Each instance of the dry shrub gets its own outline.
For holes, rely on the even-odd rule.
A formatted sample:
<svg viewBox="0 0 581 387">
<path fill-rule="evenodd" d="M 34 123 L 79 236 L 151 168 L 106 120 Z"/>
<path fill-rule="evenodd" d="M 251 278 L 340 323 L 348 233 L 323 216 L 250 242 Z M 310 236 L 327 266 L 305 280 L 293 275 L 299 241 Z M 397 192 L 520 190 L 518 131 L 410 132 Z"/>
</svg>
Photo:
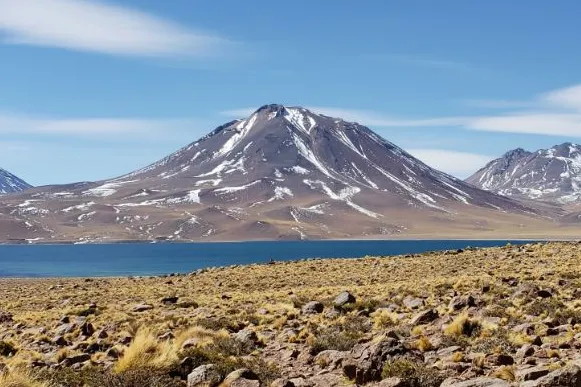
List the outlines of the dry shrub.
<svg viewBox="0 0 581 387">
<path fill-rule="evenodd" d="M 0 375 L 0 387 L 50 387 L 47 383 L 43 382 L 32 376 L 29 372 L 23 371 L 16 369 L 12 369 Z"/>
<path fill-rule="evenodd" d="M 399 359 L 395 360 L 389 361 L 383 366 L 382 378 L 398 377 L 405 381 L 407 387 L 439 387 L 444 379 L 437 370 L 428 367 L 422 362 L 406 359 Z"/>
</svg>

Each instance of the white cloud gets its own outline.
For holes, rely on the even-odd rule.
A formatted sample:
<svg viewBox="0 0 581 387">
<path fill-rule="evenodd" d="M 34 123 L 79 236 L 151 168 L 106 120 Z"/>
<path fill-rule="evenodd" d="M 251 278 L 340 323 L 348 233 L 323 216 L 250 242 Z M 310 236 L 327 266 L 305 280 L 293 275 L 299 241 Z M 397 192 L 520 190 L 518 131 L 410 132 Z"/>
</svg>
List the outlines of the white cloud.
<svg viewBox="0 0 581 387">
<path fill-rule="evenodd" d="M 529 112 L 531 113 L 520 113 L 508 115 L 484 117 L 476 118 L 467 124 L 467 128 L 475 130 L 486 131 L 546 135 L 556 135 L 574 137 L 581 137 L 581 114 L 566 114 Z"/>
<path fill-rule="evenodd" d="M 464 104 L 471 107 L 491 109 L 509 109 L 528 108 L 533 107 L 539 103 L 530 101 L 509 100 L 505 100 L 501 99 L 497 100 L 493 99 L 473 99 L 469 100 L 465 100 Z"/>
<path fill-rule="evenodd" d="M 190 30 L 177 24 L 134 9 L 99 2 L 92 0 L 0 0 L 0 41 L 10 44 L 30 45 L 52 47 L 117 55 L 157 57 L 193 56 L 212 54 L 215 49 L 226 41 L 216 36 Z"/>
<path fill-rule="evenodd" d="M 544 93 L 534 96 L 529 101 L 509 101 L 505 100 L 491 101 L 484 100 L 475 102 L 484 105 L 508 109 L 507 113 L 487 115 L 435 117 L 421 118 L 399 118 L 372 111 L 348 109 L 335 107 L 307 107 L 314 112 L 343 119 L 374 127 L 419 127 L 460 128 L 479 131 L 573 137 L 581 137 L 581 84 Z M 250 114 L 254 109 L 245 108 L 226 111 L 225 115 L 244 117 Z M 528 110 L 519 109 L 528 106 Z"/>
<path fill-rule="evenodd" d="M 484 166 L 495 157 L 490 156 L 465 152 L 439 149 L 406 149 L 406 151 L 430 166 L 447 173 L 460 178 L 466 178 Z"/>
<path fill-rule="evenodd" d="M 73 137 L 89 137 L 101 139 L 121 139 L 125 138 L 142 139 L 157 139 L 162 138 L 167 140 L 180 133 L 194 132 L 199 133 L 195 128 L 207 124 L 205 123 L 182 119 L 156 119 L 134 118 L 48 118 L 40 117 L 6 114 L 0 113 L 0 134 L 23 135 L 34 134 Z"/>
<path fill-rule="evenodd" d="M 551 106 L 558 108 L 571 109 L 576 111 L 581 112 L 581 84 L 573 86 L 555 90 L 541 95 L 541 100 L 546 102 Z"/>
<path fill-rule="evenodd" d="M 365 125 L 380 127 L 407 127 L 428 126 L 432 127 L 441 126 L 456 126 L 469 122 L 469 117 L 444 117 L 413 120 L 396 118 L 382 115 L 379 113 L 365 110 L 349 109 L 333 107 L 307 106 L 306 108 L 315 113 L 359 123 Z M 235 118 L 245 118 L 252 114 L 257 108 L 239 108 L 220 112 L 222 115 Z"/>
</svg>

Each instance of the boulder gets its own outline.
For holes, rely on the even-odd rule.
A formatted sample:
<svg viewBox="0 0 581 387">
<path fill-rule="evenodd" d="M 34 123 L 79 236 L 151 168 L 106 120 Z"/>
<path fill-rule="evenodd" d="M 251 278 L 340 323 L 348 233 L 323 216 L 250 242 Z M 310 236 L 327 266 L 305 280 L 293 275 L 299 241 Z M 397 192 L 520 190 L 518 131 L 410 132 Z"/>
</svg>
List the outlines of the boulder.
<svg viewBox="0 0 581 387">
<path fill-rule="evenodd" d="M 521 387 L 581 387 L 581 367 L 572 364 L 552 372 L 536 380 L 521 383 Z"/>
<path fill-rule="evenodd" d="M 355 345 L 348 357 L 344 359 L 342 368 L 345 376 L 359 384 L 364 384 L 373 381 L 380 381 L 384 363 L 393 356 L 401 355 L 407 351 L 400 341 L 392 337 L 385 336 L 377 343 L 371 342 Z"/>
<path fill-rule="evenodd" d="M 302 308 L 302 313 L 305 314 L 318 314 L 322 313 L 324 309 L 324 305 L 321 303 L 317 301 L 312 301 L 305 304 Z"/>
<path fill-rule="evenodd" d="M 457 296 L 453 298 L 452 299 L 449 304 L 449 309 L 455 311 L 457 311 L 465 308 L 468 307 L 476 306 L 476 302 L 473 296 L 469 295 L 465 296 Z"/>
<path fill-rule="evenodd" d="M 167 305 L 169 305 L 176 304 L 179 298 L 175 296 L 170 296 L 172 297 L 165 297 L 161 299 L 161 303 Z"/>
<path fill-rule="evenodd" d="M 350 293 L 348 291 L 344 291 L 338 295 L 334 301 L 334 305 L 337 307 L 341 307 L 348 304 L 353 304 L 356 302 L 356 298 Z"/>
<path fill-rule="evenodd" d="M 407 387 L 408 385 L 405 381 L 398 377 L 391 377 L 381 381 L 378 385 L 378 387 Z"/>
<path fill-rule="evenodd" d="M 187 377 L 187 387 L 214 387 L 221 383 L 222 378 L 216 366 L 212 364 L 206 364 L 208 365 L 203 365 L 193 370 Z"/>
<path fill-rule="evenodd" d="M 420 325 L 429 323 L 435 320 L 439 317 L 439 314 L 437 310 L 433 309 L 429 309 L 429 310 L 424 311 L 417 314 L 411 319 L 410 323 L 413 325 Z"/>
<path fill-rule="evenodd" d="M 318 365 L 322 368 L 325 368 L 331 370 L 339 369 L 342 365 L 344 359 L 349 356 L 349 352 L 346 352 L 334 350 L 326 350 L 317 354 L 314 359 L 314 363 Z"/>
<path fill-rule="evenodd" d="M 256 346 L 259 342 L 259 340 L 256 333 L 253 331 L 249 329 L 244 329 L 232 335 L 232 337 L 237 341 L 249 348 L 252 348 Z"/>
<path fill-rule="evenodd" d="M 221 383 L 220 387 L 234 387 L 259 386 L 258 378 L 256 374 L 250 370 L 245 368 L 243 368 L 234 371 L 227 375 L 223 382 Z"/>
<path fill-rule="evenodd" d="M 485 377 L 480 377 L 482 378 L 478 378 L 460 382 L 454 381 L 444 381 L 441 385 L 441 387 L 510 387 L 509 383 L 501 379 Z"/>
<path fill-rule="evenodd" d="M 516 376 L 518 380 L 523 381 L 531 381 L 536 380 L 549 374 L 550 372 L 546 367 L 542 366 L 538 366 L 534 367 L 530 367 L 522 369 L 518 369 L 516 372 Z"/>
<path fill-rule="evenodd" d="M 271 383 L 270 387 L 296 387 L 294 383 L 289 380 L 282 378 L 280 378 L 275 380 Z"/>
<path fill-rule="evenodd" d="M 417 309 L 425 305 L 425 303 L 423 299 L 407 295 L 402 301 L 403 305 L 410 309 Z"/>
</svg>

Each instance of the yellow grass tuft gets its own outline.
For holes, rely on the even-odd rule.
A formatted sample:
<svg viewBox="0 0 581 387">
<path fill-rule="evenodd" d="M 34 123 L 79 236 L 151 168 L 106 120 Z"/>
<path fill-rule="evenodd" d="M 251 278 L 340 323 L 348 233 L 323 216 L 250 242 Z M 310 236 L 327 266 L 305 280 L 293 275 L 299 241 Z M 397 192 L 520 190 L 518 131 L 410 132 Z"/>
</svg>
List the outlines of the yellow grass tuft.
<svg viewBox="0 0 581 387">
<path fill-rule="evenodd" d="M 41 382 L 33 378 L 28 372 L 22 371 L 15 369 L 11 369 L 11 370 L 0 375 L 0 387 L 49 387 L 47 383 Z"/>
</svg>

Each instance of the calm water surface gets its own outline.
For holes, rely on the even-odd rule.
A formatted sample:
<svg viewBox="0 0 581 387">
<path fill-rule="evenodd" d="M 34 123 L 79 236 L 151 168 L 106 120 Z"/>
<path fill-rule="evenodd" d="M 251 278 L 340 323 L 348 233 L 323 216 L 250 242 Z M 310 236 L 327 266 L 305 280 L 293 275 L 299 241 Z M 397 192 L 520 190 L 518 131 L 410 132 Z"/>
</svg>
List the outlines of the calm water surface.
<svg viewBox="0 0 581 387">
<path fill-rule="evenodd" d="M 283 241 L 261 242 L 206 243 L 170 244 L 121 244 L 99 245 L 0 245 L 0 277 L 76 277 L 101 276 L 155 275 L 179 272 L 190 272 L 200 268 L 238 264 L 262 263 L 271 260 L 293 260 L 307 258 L 355 258 L 370 255 L 391 255 L 415 253 L 436 250 L 464 248 L 468 246 L 479 247 L 502 246 L 509 242 L 514 244 L 523 242 L 502 240 L 490 241 L 462 240 L 441 240 L 387 241 Z"/>
</svg>

